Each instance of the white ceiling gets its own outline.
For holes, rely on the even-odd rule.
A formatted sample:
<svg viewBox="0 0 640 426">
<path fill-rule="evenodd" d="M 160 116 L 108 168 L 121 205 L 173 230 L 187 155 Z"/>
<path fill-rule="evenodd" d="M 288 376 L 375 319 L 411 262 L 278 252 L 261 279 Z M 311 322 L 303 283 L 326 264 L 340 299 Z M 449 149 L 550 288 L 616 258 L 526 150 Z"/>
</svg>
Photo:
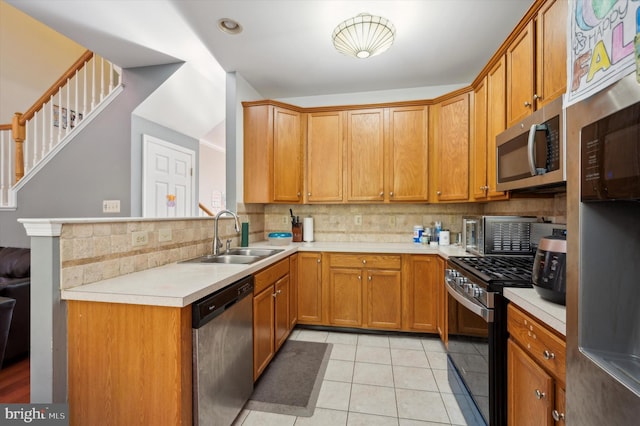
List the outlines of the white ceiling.
<svg viewBox="0 0 640 426">
<path fill-rule="evenodd" d="M 183 61 L 190 65 L 174 79 L 175 87 L 163 90 L 162 99 L 164 108 L 152 107 L 153 114 L 170 109 L 170 104 L 188 103 L 190 111 L 207 112 L 193 120 L 203 120 L 202 124 L 189 124 L 203 134 L 224 119 L 225 71 L 236 71 L 265 98 L 278 99 L 451 85 L 466 85 L 474 79 L 534 1 L 530 0 L 159 0 L 6 0 L 11 4 L 57 31 L 125 68 Z M 339 22 L 363 12 L 382 15 L 394 23 L 397 33 L 396 40 L 388 51 L 378 56 L 362 60 L 347 57 L 334 50 L 330 35 Z M 219 18 L 232 18 L 243 26 L 243 33 L 233 36 L 216 29 Z"/>
</svg>

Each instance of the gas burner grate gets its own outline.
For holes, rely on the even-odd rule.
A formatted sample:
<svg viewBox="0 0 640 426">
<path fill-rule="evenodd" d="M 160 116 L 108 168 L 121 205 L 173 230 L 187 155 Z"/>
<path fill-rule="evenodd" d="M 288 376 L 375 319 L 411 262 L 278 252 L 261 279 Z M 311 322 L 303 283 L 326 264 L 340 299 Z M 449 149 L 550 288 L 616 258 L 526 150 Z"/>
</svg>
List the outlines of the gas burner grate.
<svg viewBox="0 0 640 426">
<path fill-rule="evenodd" d="M 488 283 L 501 283 L 506 286 L 520 286 L 524 284 L 530 285 L 534 258 L 530 256 L 523 257 L 519 256 L 488 256 L 486 257 L 455 257 L 448 259 L 454 264 L 459 266 Z"/>
</svg>

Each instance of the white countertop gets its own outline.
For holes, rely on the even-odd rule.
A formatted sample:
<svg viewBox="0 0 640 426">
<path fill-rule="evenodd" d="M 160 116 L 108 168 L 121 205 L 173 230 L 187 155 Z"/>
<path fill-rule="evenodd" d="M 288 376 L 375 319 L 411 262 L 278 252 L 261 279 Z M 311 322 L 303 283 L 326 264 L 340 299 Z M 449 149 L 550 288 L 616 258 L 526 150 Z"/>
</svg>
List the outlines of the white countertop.
<svg viewBox="0 0 640 426">
<path fill-rule="evenodd" d="M 199 299 L 298 251 L 416 254 L 436 254 L 443 257 L 468 255 L 458 246 L 430 247 L 412 243 L 361 243 L 327 242 L 295 243 L 285 246 L 274 246 L 264 243 L 251 244 L 251 247 L 264 247 L 285 249 L 284 251 L 250 265 L 220 264 L 174 263 L 101 281 L 64 290 L 60 293 L 63 300 L 75 300 L 180 307 L 187 306 Z"/>
<path fill-rule="evenodd" d="M 566 307 L 562 305 L 551 302 L 541 298 L 535 289 L 531 288 L 504 288 L 504 295 L 505 297 L 538 319 L 564 336 L 566 336 Z"/>
</svg>

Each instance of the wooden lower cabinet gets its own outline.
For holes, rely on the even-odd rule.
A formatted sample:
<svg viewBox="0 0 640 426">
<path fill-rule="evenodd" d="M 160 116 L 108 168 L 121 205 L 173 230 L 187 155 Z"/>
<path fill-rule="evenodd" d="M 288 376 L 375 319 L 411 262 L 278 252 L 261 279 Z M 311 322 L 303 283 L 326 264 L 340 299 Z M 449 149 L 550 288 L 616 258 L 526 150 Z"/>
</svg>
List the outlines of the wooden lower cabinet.
<svg viewBox="0 0 640 426">
<path fill-rule="evenodd" d="M 348 327 L 359 327 L 381 329 L 400 329 L 402 322 L 402 298 L 401 259 L 399 255 L 355 254 L 328 254 L 329 259 L 327 268 L 328 304 L 327 311 L 329 325 Z"/>
<path fill-rule="evenodd" d="M 255 274 L 253 306 L 254 352 L 254 381 L 257 380 L 288 336 L 291 330 L 291 325 L 289 313 L 290 309 L 290 287 L 289 258 L 280 261 Z"/>
<path fill-rule="evenodd" d="M 508 424 L 514 426 L 565 424 L 565 417 L 566 350 L 563 338 L 530 315 L 511 303 L 508 307 L 508 330 L 510 334 L 507 350 L 508 363 L 507 376 Z"/>
<path fill-rule="evenodd" d="M 289 309 L 289 313 L 290 329 L 293 329 L 297 323 L 298 317 L 298 254 L 296 253 L 289 257 L 290 267 Z"/>
<path fill-rule="evenodd" d="M 318 252 L 298 252 L 297 296 L 297 315 L 299 324 L 323 325 L 322 304 L 322 254 Z"/>
<path fill-rule="evenodd" d="M 68 386 L 69 420 L 71 425 L 192 425 L 192 345 L 191 306 L 182 308 L 79 301 L 69 300 L 67 304 L 68 350 Z"/>
<path fill-rule="evenodd" d="M 404 298 L 403 303 L 403 330 L 434 333 L 438 331 L 439 318 L 438 305 L 440 296 L 439 287 L 444 285 L 442 275 L 439 271 L 443 261 L 438 255 L 403 255 L 403 264 Z"/>
</svg>

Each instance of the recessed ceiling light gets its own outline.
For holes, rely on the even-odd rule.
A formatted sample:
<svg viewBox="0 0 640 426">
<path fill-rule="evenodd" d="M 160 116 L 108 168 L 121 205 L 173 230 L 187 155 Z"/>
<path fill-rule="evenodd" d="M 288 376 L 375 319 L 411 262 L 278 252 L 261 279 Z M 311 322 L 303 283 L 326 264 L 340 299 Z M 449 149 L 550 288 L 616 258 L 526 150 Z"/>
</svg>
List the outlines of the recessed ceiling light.
<svg viewBox="0 0 640 426">
<path fill-rule="evenodd" d="M 242 30 L 242 26 L 237 22 L 231 19 L 227 18 L 223 18 L 218 21 L 218 28 L 222 31 L 229 34 L 239 34 Z"/>
</svg>

